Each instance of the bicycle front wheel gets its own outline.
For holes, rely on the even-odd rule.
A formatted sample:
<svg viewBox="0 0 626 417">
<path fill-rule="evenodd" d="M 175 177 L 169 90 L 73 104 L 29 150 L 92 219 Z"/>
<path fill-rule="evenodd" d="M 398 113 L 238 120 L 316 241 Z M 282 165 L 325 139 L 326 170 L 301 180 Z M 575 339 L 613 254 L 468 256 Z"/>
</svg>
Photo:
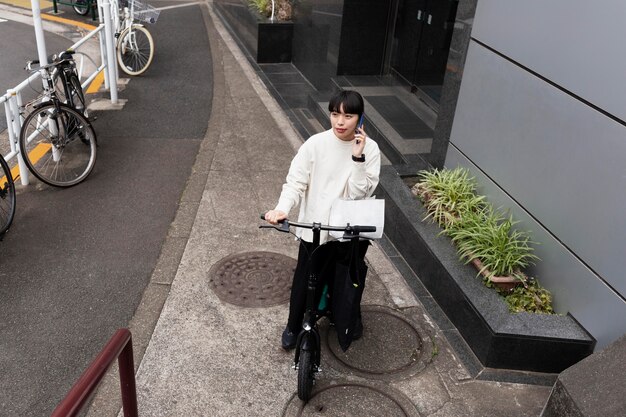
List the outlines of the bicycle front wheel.
<svg viewBox="0 0 626 417">
<path fill-rule="evenodd" d="M 15 212 L 15 207 L 16 199 L 14 182 L 8 165 L 3 156 L 0 154 L 0 165 L 2 169 L 0 181 L 0 238 L 7 232 L 13 220 Z"/>
<path fill-rule="evenodd" d="M 77 14 L 84 16 L 88 14 L 90 10 L 90 0 L 74 0 L 72 4 L 73 8 Z"/>
<path fill-rule="evenodd" d="M 89 121 L 77 111 L 65 105 L 52 102 L 37 108 L 27 116 L 22 127 L 19 140 L 21 153 L 28 168 L 38 179 L 50 185 L 60 187 L 70 187 L 83 181 L 90 173 L 94 166 L 96 158 L 96 135 Z"/>
<path fill-rule="evenodd" d="M 301 350 L 298 365 L 298 384 L 297 395 L 302 401 L 306 402 L 311 398 L 311 394 L 314 381 L 314 375 L 313 352 L 309 350 Z"/>
<path fill-rule="evenodd" d="M 86 103 L 84 95 L 81 84 L 78 78 L 75 74 L 71 74 L 69 78 L 69 86 L 71 93 L 71 102 L 73 107 L 83 115 L 88 118 Z"/>
<path fill-rule="evenodd" d="M 118 63 L 122 70 L 129 75 L 139 75 L 145 72 L 153 60 L 154 52 L 154 42 L 152 36 L 146 28 L 138 24 L 134 24 L 122 31 L 119 36 L 117 46 L 117 57 Z"/>
</svg>

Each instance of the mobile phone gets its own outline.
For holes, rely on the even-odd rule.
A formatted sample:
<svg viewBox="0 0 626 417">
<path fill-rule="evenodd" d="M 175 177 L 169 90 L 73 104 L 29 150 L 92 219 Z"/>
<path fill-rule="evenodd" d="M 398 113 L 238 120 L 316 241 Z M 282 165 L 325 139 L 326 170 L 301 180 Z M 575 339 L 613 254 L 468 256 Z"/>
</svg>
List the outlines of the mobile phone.
<svg viewBox="0 0 626 417">
<path fill-rule="evenodd" d="M 364 120 L 364 114 L 363 112 L 358 122 L 357 126 L 355 130 L 356 133 L 361 133 L 360 130 L 362 128 Z M 361 144 L 359 143 L 362 141 L 358 140 L 356 142 L 357 144 Z"/>
</svg>

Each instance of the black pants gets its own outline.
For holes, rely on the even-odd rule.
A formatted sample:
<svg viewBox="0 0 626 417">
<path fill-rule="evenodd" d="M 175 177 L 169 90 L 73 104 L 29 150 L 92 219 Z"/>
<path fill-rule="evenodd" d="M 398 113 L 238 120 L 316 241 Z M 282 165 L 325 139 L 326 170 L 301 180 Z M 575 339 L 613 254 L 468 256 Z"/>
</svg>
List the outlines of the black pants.
<svg viewBox="0 0 626 417">
<path fill-rule="evenodd" d="M 301 241 L 299 249 L 297 264 L 292 284 L 289 310 L 288 327 L 290 331 L 295 333 L 299 332 L 306 309 L 306 301 L 308 281 L 310 271 L 309 254 L 312 250 L 312 243 Z M 313 263 L 314 271 L 318 278 L 316 288 L 316 300 L 320 299 L 325 283 L 331 289 L 337 263 L 348 264 L 352 253 L 352 242 L 345 242 L 331 241 L 321 246 L 315 251 Z M 358 259 L 353 261 L 363 263 L 370 242 L 366 240 L 358 241 Z M 365 274 L 362 278 L 362 287 L 365 283 Z"/>
</svg>

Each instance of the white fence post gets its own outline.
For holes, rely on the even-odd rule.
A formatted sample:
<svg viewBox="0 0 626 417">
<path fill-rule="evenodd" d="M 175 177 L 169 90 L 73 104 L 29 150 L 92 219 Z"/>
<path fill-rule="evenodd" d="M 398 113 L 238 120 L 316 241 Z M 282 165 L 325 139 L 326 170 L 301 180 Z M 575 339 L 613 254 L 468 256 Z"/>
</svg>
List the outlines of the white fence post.
<svg viewBox="0 0 626 417">
<path fill-rule="evenodd" d="M 104 14 L 105 38 L 107 61 L 107 70 L 109 77 L 109 84 L 111 103 L 116 105 L 118 101 L 116 66 L 115 55 L 115 48 L 112 25 L 111 18 L 111 8 L 108 0 L 104 0 L 102 3 L 102 7 Z"/>
<path fill-rule="evenodd" d="M 108 60 L 107 57 L 105 35 L 101 34 L 99 38 L 101 57 L 101 63 L 105 66 L 105 70 L 103 71 L 104 75 L 104 83 L 105 89 L 109 89 L 109 76 L 108 69 L 106 69 Z M 99 21 L 101 25 L 105 25 L 104 18 L 104 12 L 102 2 L 104 0 L 97 0 L 98 13 Z"/>
<path fill-rule="evenodd" d="M 40 63 L 42 66 L 47 64 L 47 54 L 44 33 L 41 18 L 41 14 L 39 0 L 31 0 L 31 7 L 33 15 L 33 19 L 37 46 L 38 55 Z"/>
</svg>

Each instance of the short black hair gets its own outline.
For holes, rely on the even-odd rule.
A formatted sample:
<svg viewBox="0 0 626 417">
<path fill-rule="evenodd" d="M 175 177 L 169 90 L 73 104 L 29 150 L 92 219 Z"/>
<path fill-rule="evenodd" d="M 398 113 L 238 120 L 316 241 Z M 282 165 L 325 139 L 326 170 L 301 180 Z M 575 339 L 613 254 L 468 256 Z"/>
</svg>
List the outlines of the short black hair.
<svg viewBox="0 0 626 417">
<path fill-rule="evenodd" d="M 364 101 L 362 96 L 358 92 L 350 90 L 341 90 L 330 98 L 329 104 L 328 108 L 330 112 L 341 112 L 342 104 L 344 113 L 356 114 L 360 117 L 364 111 Z"/>
</svg>

